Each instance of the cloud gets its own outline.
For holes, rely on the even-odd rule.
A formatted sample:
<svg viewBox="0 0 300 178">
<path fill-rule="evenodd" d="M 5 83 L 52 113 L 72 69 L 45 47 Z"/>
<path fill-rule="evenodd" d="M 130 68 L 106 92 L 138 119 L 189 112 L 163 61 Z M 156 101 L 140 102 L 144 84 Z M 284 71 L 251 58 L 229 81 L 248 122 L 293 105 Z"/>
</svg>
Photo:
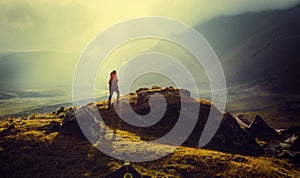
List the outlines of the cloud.
<svg viewBox="0 0 300 178">
<path fill-rule="evenodd" d="M 159 1 L 142 1 L 138 0 L 126 1 L 100 1 L 96 0 L 90 1 L 69 0 L 65 1 L 53 0 L 46 0 L 42 1 L 34 0 L 2 0 L 0 3 L 0 51 L 13 50 L 45 50 L 82 51 L 90 40 L 106 28 L 121 21 L 136 17 L 147 16 L 162 16 L 176 19 L 193 26 L 219 16 L 225 16 L 238 14 L 246 12 L 253 12 L 266 10 L 285 9 L 294 6 L 300 2 L 299 0 L 254 0 L 250 1 L 236 0 L 203 0 L 175 1 L 171 0 Z"/>
</svg>

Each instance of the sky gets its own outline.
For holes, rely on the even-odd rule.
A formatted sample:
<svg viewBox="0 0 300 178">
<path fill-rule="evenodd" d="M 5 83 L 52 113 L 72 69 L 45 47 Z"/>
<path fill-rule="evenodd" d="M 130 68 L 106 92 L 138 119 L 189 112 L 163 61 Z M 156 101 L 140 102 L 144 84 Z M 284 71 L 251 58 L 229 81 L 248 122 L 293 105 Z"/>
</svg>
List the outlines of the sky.
<svg viewBox="0 0 300 178">
<path fill-rule="evenodd" d="M 158 16 L 170 18 L 180 21 L 193 27 L 198 26 L 212 19 L 224 16 L 232 16 L 249 12 L 256 12 L 287 9 L 299 4 L 300 0 L 175 0 L 105 0 L 23 0 L 0 0 L 0 98 L 3 91 L 41 91 L 46 94 L 51 90 L 63 89 L 65 94 L 57 102 L 63 100 L 70 101 L 73 77 L 78 59 L 89 43 L 97 37 L 101 32 L 115 24 L 137 17 Z M 159 53 L 174 54 L 176 58 L 184 60 L 193 58 L 188 52 L 174 44 L 153 39 L 144 39 L 129 42 L 121 46 L 110 55 L 99 71 L 95 85 L 97 96 L 103 91 L 108 92 L 107 83 L 109 73 L 113 68 L 121 72 L 120 66 L 126 65 L 127 59 L 146 51 L 155 49 Z M 23 101 L 18 98 L 0 103 L 0 108 L 4 109 L 19 108 L 30 106 L 29 101 L 37 106 L 46 105 L 45 102 L 54 103 L 53 98 L 37 100 L 28 99 Z M 204 72 L 200 74 L 201 66 L 190 65 L 194 67 L 192 71 L 201 78 L 200 82 L 207 80 Z M 132 84 L 132 90 L 139 87 L 146 80 L 141 79 Z M 155 83 L 161 79 L 146 75 L 147 83 L 149 78 Z M 202 85 L 201 89 L 206 90 L 210 86 Z M 18 52 L 6 55 L 6 52 Z M 192 63 L 186 62 L 187 66 Z M 172 85 L 167 82 L 166 86 Z M 127 74 L 122 76 L 131 76 Z"/>
<path fill-rule="evenodd" d="M 79 52 L 83 51 L 90 41 L 105 29 L 112 25 L 135 17 L 152 16 L 161 16 L 175 19 L 192 26 L 195 26 L 214 18 L 221 16 L 229 16 L 249 12 L 255 12 L 269 10 L 284 9 L 292 7 L 299 3 L 300 0 L 208 0 L 180 0 L 176 1 L 170 0 L 151 0 L 147 1 L 133 0 L 121 1 L 111 0 L 107 1 L 99 0 L 82 1 L 72 0 L 0 0 L 0 52 L 11 51 L 26 51 L 51 50 L 73 52 Z"/>
</svg>

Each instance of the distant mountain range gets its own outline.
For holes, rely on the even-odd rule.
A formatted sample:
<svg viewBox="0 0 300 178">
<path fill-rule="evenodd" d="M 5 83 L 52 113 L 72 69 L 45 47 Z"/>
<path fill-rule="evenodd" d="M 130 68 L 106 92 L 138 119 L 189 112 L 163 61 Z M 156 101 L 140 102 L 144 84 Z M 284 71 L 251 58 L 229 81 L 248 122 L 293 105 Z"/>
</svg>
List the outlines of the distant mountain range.
<svg viewBox="0 0 300 178">
<path fill-rule="evenodd" d="M 251 82 L 257 85 L 259 84 L 259 88 L 273 92 L 294 93 L 299 93 L 300 89 L 299 69 L 300 63 L 300 4 L 299 6 L 286 10 L 279 10 L 251 13 L 247 13 L 235 16 L 217 18 L 200 25 L 196 27 L 198 31 L 202 33 L 214 49 L 221 60 L 225 73 L 228 84 L 232 85 Z"/>
</svg>

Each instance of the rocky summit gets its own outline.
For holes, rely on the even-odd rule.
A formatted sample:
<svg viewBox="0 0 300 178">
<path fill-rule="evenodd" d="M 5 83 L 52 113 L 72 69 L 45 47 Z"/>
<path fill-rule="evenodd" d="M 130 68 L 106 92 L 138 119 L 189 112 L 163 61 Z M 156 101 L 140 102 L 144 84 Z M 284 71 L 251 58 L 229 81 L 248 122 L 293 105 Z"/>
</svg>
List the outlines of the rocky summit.
<svg viewBox="0 0 300 178">
<path fill-rule="evenodd" d="M 251 123 L 248 129 L 247 130 L 256 138 L 267 141 L 275 139 L 278 139 L 279 136 L 275 130 L 266 124 L 264 120 L 259 116 L 256 116 L 254 120 Z"/>
<path fill-rule="evenodd" d="M 157 123 L 148 127 L 137 127 L 129 124 L 122 120 L 114 107 L 106 109 L 105 105 L 97 105 L 97 108 L 105 122 L 111 127 L 115 129 L 120 129 L 139 135 L 144 140 L 153 140 L 161 137 L 168 133 L 175 125 L 180 114 L 185 116 L 186 122 L 189 122 L 189 116 L 191 115 L 193 107 L 188 107 L 181 111 L 181 103 L 184 102 L 190 105 L 196 104 L 200 104 L 196 124 L 190 135 L 184 143 L 187 146 L 197 147 L 204 127 L 206 124 L 210 111 L 218 112 L 223 115 L 222 121 L 218 130 L 210 142 L 204 147 L 207 149 L 232 153 L 255 156 L 264 154 L 262 147 L 256 142 L 254 138 L 241 128 L 233 116 L 229 113 L 222 113 L 215 108 L 211 103 L 205 100 L 194 99 L 190 97 L 190 92 L 183 89 L 178 89 L 171 87 L 164 88 L 154 87 L 150 89 L 142 88 L 133 93 L 123 97 L 120 101 L 120 103 L 116 108 L 122 113 L 128 113 L 127 109 L 129 109 L 123 105 L 131 103 L 130 104 L 135 112 L 140 115 L 145 115 L 149 113 L 151 109 L 149 105 L 149 100 L 150 96 L 157 94 L 161 95 L 166 99 L 167 103 L 165 114 L 163 116 Z M 80 107 L 77 111 L 72 110 L 67 113 L 64 119 L 61 132 L 64 134 L 68 134 L 72 133 L 75 135 L 81 134 L 81 130 L 76 121 L 75 112 L 77 112 L 77 116 L 85 112 L 86 112 L 85 118 L 80 116 L 79 119 L 84 119 L 87 126 L 94 128 L 95 129 L 88 129 L 92 132 L 93 138 L 97 139 L 97 130 L 99 130 L 99 122 L 93 119 L 95 114 L 92 112 L 96 112 L 90 106 Z M 160 102 L 158 97 L 152 97 L 152 103 Z M 169 140 L 170 143 L 175 140 Z M 181 128 L 182 130 L 186 128 Z"/>
<path fill-rule="evenodd" d="M 9 118 L 0 122 L 0 173 L 2 177 L 105 177 L 120 172 L 123 162 L 115 159 L 98 150 L 95 146 L 109 139 L 120 143 L 112 143 L 110 147 L 120 146 L 113 151 L 118 154 L 125 154 L 121 147 L 129 148 L 134 152 L 141 152 L 146 156 L 150 156 L 155 152 L 162 152 L 173 147 L 172 143 L 181 138 L 172 137 L 163 144 L 159 145 L 154 149 L 142 147 L 136 147 L 133 143 L 155 140 L 167 134 L 176 126 L 179 131 L 187 128 L 177 124 L 181 118 L 185 122 L 195 122 L 194 126 L 182 146 L 176 147 L 174 152 L 157 160 L 141 163 L 132 163 L 132 167 L 143 177 L 226 177 L 230 176 L 285 177 L 299 177 L 299 128 L 292 128 L 275 132 L 270 128 L 266 137 L 255 130 L 259 128 L 269 128 L 260 116 L 255 119 L 250 125 L 243 124 L 229 113 L 219 111 L 213 104 L 206 100 L 192 98 L 188 90 L 169 87 L 164 88 L 158 87 L 151 88 L 142 88 L 132 93 L 122 96 L 118 105 L 108 108 L 106 100 L 81 106 L 66 108 L 59 108 L 58 111 L 47 114 L 36 114 L 29 117 L 15 118 Z M 208 121 L 208 117 L 211 112 L 220 115 L 220 125 L 215 135 L 203 148 L 199 147 L 199 140 Z M 135 114 L 130 123 L 123 118 L 130 116 L 131 108 Z M 191 119 L 196 111 L 193 111 L 195 105 L 199 105 L 195 120 Z M 98 131 L 107 132 L 104 139 Z M 143 119 L 149 114 L 153 120 Z M 218 121 L 213 118 L 209 124 L 213 124 Z M 164 114 L 158 114 L 152 111 L 160 111 Z M 112 138 L 112 132 L 119 137 Z M 138 125 L 148 125 L 142 128 Z M 98 118 L 100 113 L 102 119 Z M 165 101 L 165 105 L 160 103 Z M 161 106 L 165 106 L 165 110 Z"/>
</svg>

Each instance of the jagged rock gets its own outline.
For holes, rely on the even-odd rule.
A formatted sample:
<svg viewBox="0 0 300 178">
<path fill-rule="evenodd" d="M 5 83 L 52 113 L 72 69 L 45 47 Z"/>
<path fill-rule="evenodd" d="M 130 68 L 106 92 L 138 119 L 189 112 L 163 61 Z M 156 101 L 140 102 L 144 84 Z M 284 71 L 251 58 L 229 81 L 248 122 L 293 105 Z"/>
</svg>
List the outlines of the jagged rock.
<svg viewBox="0 0 300 178">
<path fill-rule="evenodd" d="M 267 155 L 272 156 L 277 156 L 283 149 L 283 148 L 280 141 L 278 140 L 272 140 L 270 141 L 263 146 L 264 149 Z M 290 145 L 287 146 L 290 147 Z"/>
<path fill-rule="evenodd" d="M 84 106 L 77 110 L 71 109 L 73 110 L 68 111 L 63 121 L 62 127 L 61 129 L 61 133 L 67 135 L 79 136 L 79 137 L 83 138 L 87 137 L 93 143 L 97 142 L 99 140 L 100 134 L 100 125 L 95 112 L 99 112 L 97 111 L 99 110 L 95 111 L 88 107 Z M 86 131 L 83 133 L 81 129 L 82 128 Z M 79 121 L 81 124 L 81 128 L 78 123 Z"/>
<path fill-rule="evenodd" d="M 251 123 L 248 129 L 247 130 L 256 138 L 267 141 L 274 139 L 278 139 L 279 137 L 279 136 L 275 130 L 266 124 L 266 123 L 260 116 L 256 116 L 254 120 Z"/>
<path fill-rule="evenodd" d="M 236 117 L 244 124 L 248 126 L 251 124 L 250 122 L 246 116 L 242 114 L 238 114 Z"/>
<path fill-rule="evenodd" d="M 283 129 L 278 131 L 279 135 L 279 139 L 272 140 L 266 143 L 263 147 L 267 155 L 278 158 L 281 158 L 289 160 L 296 165 L 300 165 L 300 127 L 296 126 L 294 126 L 287 129 Z"/>
<path fill-rule="evenodd" d="M 291 161 L 295 164 L 299 165 L 300 163 L 300 138 L 294 134 L 289 138 L 284 141 L 276 140 L 272 140 L 264 145 L 263 147 L 267 155 L 279 158 L 282 158 L 287 159 Z"/>
<path fill-rule="evenodd" d="M 242 129 L 234 118 L 233 116 L 228 113 L 227 112 L 224 116 L 220 126 L 217 132 L 212 139 L 204 148 L 231 153 L 238 154 L 256 156 L 265 154 L 261 146 L 257 144 L 257 142 Z M 193 135 L 199 135 L 202 133 L 202 129 L 198 129 L 192 133 L 190 137 L 193 137 Z M 196 140 L 194 137 L 194 140 L 192 144 L 197 144 L 200 137 L 196 137 Z M 196 128 L 203 128 L 203 125 L 197 123 Z"/>
</svg>

